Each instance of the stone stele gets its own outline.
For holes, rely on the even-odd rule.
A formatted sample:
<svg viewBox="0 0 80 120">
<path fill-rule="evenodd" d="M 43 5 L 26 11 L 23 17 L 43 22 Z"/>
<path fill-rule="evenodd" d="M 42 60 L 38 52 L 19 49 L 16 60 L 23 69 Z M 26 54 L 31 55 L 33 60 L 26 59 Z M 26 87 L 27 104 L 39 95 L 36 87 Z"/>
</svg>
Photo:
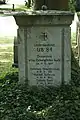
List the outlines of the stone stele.
<svg viewBox="0 0 80 120">
<path fill-rule="evenodd" d="M 56 86 L 66 83 L 64 84 L 68 84 L 71 79 L 71 43 L 70 39 L 71 35 L 70 26 L 73 19 L 73 13 L 72 13 L 68 11 L 59 11 L 51 10 L 53 11 L 47 10 L 49 11 L 44 11 L 40 10 L 42 11 L 32 11 L 24 12 L 13 14 L 14 17 L 16 21 L 16 24 L 19 26 L 18 31 L 18 55 L 19 75 L 19 83 L 24 84 L 22 83 L 26 83 L 30 86 Z"/>
</svg>

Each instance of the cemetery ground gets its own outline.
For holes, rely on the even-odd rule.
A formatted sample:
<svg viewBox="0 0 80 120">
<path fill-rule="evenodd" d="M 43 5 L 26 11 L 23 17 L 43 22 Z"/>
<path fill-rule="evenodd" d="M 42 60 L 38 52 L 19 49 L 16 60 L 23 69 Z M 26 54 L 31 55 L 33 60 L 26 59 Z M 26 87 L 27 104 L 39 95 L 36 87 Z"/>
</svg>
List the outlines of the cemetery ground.
<svg viewBox="0 0 80 120">
<path fill-rule="evenodd" d="M 26 85 L 18 85 L 18 69 L 16 68 L 12 68 L 13 58 L 13 39 L 6 38 L 6 40 L 2 38 L 0 38 L 0 79 L 0 120 L 80 120 L 80 81 L 79 68 L 77 64 L 73 59 L 72 64 L 72 79 L 69 85 L 61 85 L 60 87 L 56 88 L 48 87 L 50 88 L 45 88 L 29 87 L 25 84 Z M 74 37 L 72 39 L 76 40 L 74 38 Z"/>
</svg>

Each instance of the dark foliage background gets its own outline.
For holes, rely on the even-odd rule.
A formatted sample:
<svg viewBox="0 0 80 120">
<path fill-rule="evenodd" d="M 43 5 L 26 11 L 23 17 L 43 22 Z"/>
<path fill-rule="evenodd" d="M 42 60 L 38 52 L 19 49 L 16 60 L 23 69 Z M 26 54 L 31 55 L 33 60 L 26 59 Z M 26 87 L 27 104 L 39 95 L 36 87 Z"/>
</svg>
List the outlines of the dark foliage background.
<svg viewBox="0 0 80 120">
<path fill-rule="evenodd" d="M 69 0 L 69 10 L 74 11 L 75 11 L 76 5 L 76 0 Z"/>
</svg>

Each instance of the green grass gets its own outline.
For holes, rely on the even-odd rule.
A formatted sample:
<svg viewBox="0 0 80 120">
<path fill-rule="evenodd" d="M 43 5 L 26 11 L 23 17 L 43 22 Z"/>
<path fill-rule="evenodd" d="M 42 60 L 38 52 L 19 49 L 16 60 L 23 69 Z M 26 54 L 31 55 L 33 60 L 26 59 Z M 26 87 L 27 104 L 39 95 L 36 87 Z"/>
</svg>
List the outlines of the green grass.
<svg viewBox="0 0 80 120">
<path fill-rule="evenodd" d="M 3 73 L 4 74 L 8 71 L 10 70 L 8 69 L 11 69 L 13 62 L 13 38 L 8 37 L 10 38 L 6 37 L 0 37 L 0 46 L 1 44 L 0 49 L 0 77 Z M 6 46 L 6 44 L 7 44 L 7 45 Z"/>
<path fill-rule="evenodd" d="M 13 53 L 11 52 L 7 52 L 9 53 L 4 53 L 0 54 L 1 60 L 2 60 L 5 61 L 3 60 L 8 61 L 12 61 Z"/>
<path fill-rule="evenodd" d="M 14 40 L 14 38 L 12 37 L 0 37 L 0 44 L 12 44 Z"/>
<path fill-rule="evenodd" d="M 4 75 L 6 72 L 9 72 L 9 70 L 12 66 L 12 62 L 8 61 L 10 62 L 0 62 L 0 76 Z"/>
<path fill-rule="evenodd" d="M 13 52 L 13 45 L 10 46 L 6 46 L 6 44 L 4 44 L 4 46 L 0 47 L 0 54 L 1 52 Z M 8 45 L 9 45 L 9 44 Z"/>
</svg>

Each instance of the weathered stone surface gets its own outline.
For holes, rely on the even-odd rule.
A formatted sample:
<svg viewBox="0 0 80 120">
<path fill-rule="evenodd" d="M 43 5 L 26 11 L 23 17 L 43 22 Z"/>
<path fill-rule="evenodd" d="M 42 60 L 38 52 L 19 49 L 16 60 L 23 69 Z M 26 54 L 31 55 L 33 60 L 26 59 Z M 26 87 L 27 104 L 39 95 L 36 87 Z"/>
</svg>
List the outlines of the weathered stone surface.
<svg viewBox="0 0 80 120">
<path fill-rule="evenodd" d="M 33 25 L 31 26 L 36 25 L 44 25 L 42 26 L 47 25 L 52 25 L 50 26 L 55 25 L 70 25 L 73 18 L 73 14 L 69 11 L 55 11 L 57 10 L 52 11 L 48 10 L 49 11 L 32 11 L 28 12 L 30 11 L 26 12 L 16 13 L 14 15 L 17 25 L 21 26 L 25 26 L 24 27 L 29 25 Z"/>
<path fill-rule="evenodd" d="M 73 15 L 69 12 L 70 13 L 62 12 L 64 13 L 63 16 L 61 12 L 57 13 L 50 11 L 47 12 L 46 10 L 46 13 L 39 13 L 39 15 L 33 14 L 35 15 L 33 15 L 29 13 L 31 15 L 26 15 L 26 12 L 24 15 L 18 14 L 14 15 L 17 25 L 19 25 L 18 36 L 18 50 L 19 76 L 19 81 L 20 83 L 24 83 L 27 82 L 29 86 L 30 85 L 34 85 L 39 86 L 39 85 L 46 86 L 55 86 L 60 85 L 60 84 L 65 82 L 67 85 L 71 79 L 71 53 L 70 34 L 70 25 L 73 18 Z"/>
<path fill-rule="evenodd" d="M 61 28 L 59 27 L 55 28 L 57 27 L 51 27 L 45 26 L 47 27 L 39 27 L 39 28 L 37 27 L 27 28 L 28 33 L 26 34 L 28 35 L 27 38 L 28 38 L 27 41 L 28 44 L 27 49 L 28 71 L 29 71 L 28 76 L 29 81 L 30 81 L 30 86 L 31 85 L 39 84 L 40 85 L 57 85 L 55 84 L 59 85 L 61 82 L 61 38 L 62 40 L 61 35 Z M 55 37 L 55 41 L 54 39 Z M 30 80 L 32 80 L 31 82 Z"/>
</svg>

